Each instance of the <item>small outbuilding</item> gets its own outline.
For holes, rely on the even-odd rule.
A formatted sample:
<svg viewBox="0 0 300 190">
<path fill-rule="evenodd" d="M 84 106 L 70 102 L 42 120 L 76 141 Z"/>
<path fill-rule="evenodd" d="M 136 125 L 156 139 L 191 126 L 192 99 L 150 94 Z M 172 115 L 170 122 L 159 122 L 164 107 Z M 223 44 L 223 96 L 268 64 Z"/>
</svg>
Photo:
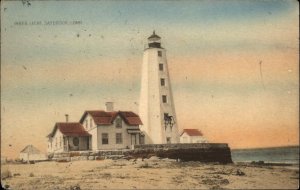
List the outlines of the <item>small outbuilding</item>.
<svg viewBox="0 0 300 190">
<path fill-rule="evenodd" d="M 47 160 L 47 158 L 46 154 L 42 153 L 42 152 L 32 145 L 27 145 L 20 153 L 19 158 L 24 161 L 26 162 L 33 161 L 40 161 Z"/>
<path fill-rule="evenodd" d="M 180 143 L 208 143 L 208 142 L 204 136 L 203 135 L 201 131 L 197 129 L 183 129 L 183 130 L 180 136 Z"/>
</svg>

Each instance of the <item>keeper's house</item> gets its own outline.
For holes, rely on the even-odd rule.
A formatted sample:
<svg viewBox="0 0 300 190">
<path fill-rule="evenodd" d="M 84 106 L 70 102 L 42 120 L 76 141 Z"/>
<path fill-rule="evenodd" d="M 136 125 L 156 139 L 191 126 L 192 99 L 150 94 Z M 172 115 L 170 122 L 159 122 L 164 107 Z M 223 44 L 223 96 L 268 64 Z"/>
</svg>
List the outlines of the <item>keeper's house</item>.
<svg viewBox="0 0 300 190">
<path fill-rule="evenodd" d="M 144 134 L 140 130 L 139 126 L 142 125 L 140 117 L 132 111 L 113 111 L 113 106 L 112 102 L 106 102 L 106 111 L 99 110 L 89 111 L 85 111 L 79 122 L 68 122 L 68 116 L 65 123 L 56 123 L 52 131 L 48 136 L 48 153 L 57 152 L 97 150 L 111 150 L 126 149 L 136 144 L 144 144 Z"/>
</svg>

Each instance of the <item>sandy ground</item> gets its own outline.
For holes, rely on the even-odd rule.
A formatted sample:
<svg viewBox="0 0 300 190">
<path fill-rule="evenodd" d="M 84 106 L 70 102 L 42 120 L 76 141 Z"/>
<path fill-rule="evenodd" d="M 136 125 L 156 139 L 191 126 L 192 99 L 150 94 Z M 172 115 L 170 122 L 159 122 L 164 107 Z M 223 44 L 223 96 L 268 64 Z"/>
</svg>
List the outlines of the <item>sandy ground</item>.
<svg viewBox="0 0 300 190">
<path fill-rule="evenodd" d="M 141 159 L 135 160 L 113 160 L 91 161 L 78 161 L 61 163 L 57 162 L 42 162 L 34 164 L 7 164 L 1 166 L 1 172 L 8 170 L 12 172 L 12 177 L 2 180 L 2 185 L 8 185 L 12 189 L 40 189 L 47 189 L 51 190 L 56 189 L 150 189 L 297 189 L 299 185 L 299 166 L 294 167 L 280 166 L 253 166 L 249 164 L 230 164 L 226 165 L 216 164 L 208 164 L 197 162 L 177 162 L 173 160 L 165 159 L 150 158 L 143 161 Z"/>
</svg>

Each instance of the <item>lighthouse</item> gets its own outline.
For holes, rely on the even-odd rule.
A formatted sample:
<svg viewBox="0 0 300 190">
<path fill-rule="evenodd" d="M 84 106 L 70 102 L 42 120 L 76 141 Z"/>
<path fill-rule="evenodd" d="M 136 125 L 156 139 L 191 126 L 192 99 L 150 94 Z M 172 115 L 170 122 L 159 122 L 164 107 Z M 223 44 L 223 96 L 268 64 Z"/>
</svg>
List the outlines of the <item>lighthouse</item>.
<svg viewBox="0 0 300 190">
<path fill-rule="evenodd" d="M 142 68 L 141 89 L 139 107 L 139 114 L 143 123 L 141 129 L 145 135 L 145 144 L 162 144 L 179 143 L 179 138 L 177 122 L 173 97 L 167 62 L 166 51 L 161 45 L 161 38 L 155 32 L 148 38 L 148 42 L 147 46 L 144 50 Z"/>
</svg>

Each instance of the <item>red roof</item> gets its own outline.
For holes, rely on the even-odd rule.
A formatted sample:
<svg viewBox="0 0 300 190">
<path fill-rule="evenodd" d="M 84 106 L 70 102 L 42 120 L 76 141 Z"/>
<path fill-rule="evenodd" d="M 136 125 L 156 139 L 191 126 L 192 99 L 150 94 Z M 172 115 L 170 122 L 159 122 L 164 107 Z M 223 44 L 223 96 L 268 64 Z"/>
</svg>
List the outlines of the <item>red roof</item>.
<svg viewBox="0 0 300 190">
<path fill-rule="evenodd" d="M 49 137 L 53 137 L 57 129 L 59 129 L 59 130 L 63 135 L 68 136 L 90 136 L 90 135 L 84 128 L 81 124 L 82 123 L 67 122 L 63 122 L 65 123 L 56 123 L 54 128 L 52 132 L 47 136 Z"/>
<path fill-rule="evenodd" d="M 108 112 L 100 110 L 95 110 L 93 111 L 85 111 L 85 112 L 80 120 L 80 123 L 82 123 L 85 118 L 87 114 L 90 114 L 94 121 L 97 125 L 111 125 L 115 119 L 118 115 L 124 120 L 127 125 L 142 125 L 142 122 L 139 116 L 133 112 L 129 111 Z"/>
<path fill-rule="evenodd" d="M 184 133 L 186 133 L 190 136 L 203 136 L 202 132 L 197 129 L 183 129 L 183 131 L 180 136 Z"/>
</svg>

